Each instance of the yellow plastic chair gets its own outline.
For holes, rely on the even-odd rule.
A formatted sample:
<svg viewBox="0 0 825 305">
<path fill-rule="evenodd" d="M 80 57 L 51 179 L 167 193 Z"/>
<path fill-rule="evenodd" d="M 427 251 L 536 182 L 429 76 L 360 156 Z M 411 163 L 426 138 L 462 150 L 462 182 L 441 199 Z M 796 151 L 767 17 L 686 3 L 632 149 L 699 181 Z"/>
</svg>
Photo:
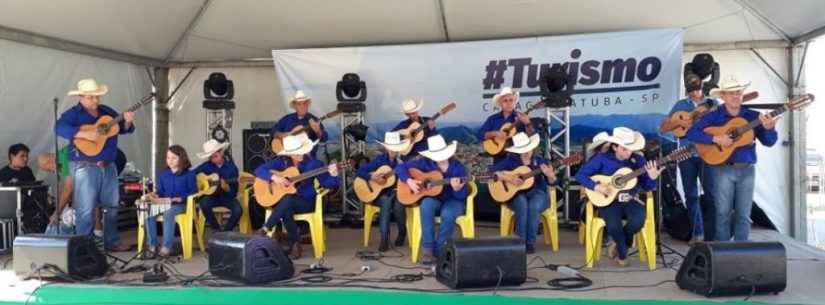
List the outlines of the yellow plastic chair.
<svg viewBox="0 0 825 305">
<path fill-rule="evenodd" d="M 419 258 L 420 248 L 422 233 L 420 205 L 406 207 L 406 224 L 412 263 L 417 263 Z M 456 218 L 456 225 L 461 229 L 462 237 L 470 239 L 475 237 L 474 230 L 474 198 L 477 193 L 477 186 L 473 181 L 467 183 L 469 189 L 466 201 L 465 214 Z M 441 223 L 440 217 L 436 217 L 435 223 Z M 444 187 L 450 187 L 449 185 Z"/>
<path fill-rule="evenodd" d="M 309 224 L 312 243 L 313 247 L 314 257 L 318 259 L 322 258 L 325 251 L 325 242 L 326 238 L 324 230 L 323 215 L 323 197 L 330 191 L 327 189 L 320 188 L 316 179 L 316 196 L 315 209 L 313 212 L 301 214 L 295 214 L 293 218 L 296 221 L 304 221 Z M 265 215 L 265 219 L 269 219 L 271 213 L 271 209 L 267 209 Z M 268 236 L 272 237 L 274 233 L 274 230 L 266 232 Z"/>
<path fill-rule="evenodd" d="M 552 251 L 557 252 L 558 250 L 558 217 L 556 212 L 558 207 L 557 202 L 557 197 L 554 187 L 549 188 L 550 205 L 541 215 L 541 220 L 543 227 L 543 232 L 544 240 L 547 245 L 551 245 Z M 504 204 L 501 204 L 500 229 L 500 236 L 504 237 L 513 234 L 515 225 L 514 220 L 514 212 Z"/>
<path fill-rule="evenodd" d="M 240 185 L 237 197 L 242 209 L 242 214 L 239 221 L 239 231 L 243 234 L 248 234 L 252 232 L 250 219 L 249 218 L 249 200 L 252 190 L 251 185 Z M 199 207 L 196 222 L 196 232 L 198 240 L 198 244 L 201 251 L 205 251 L 205 245 L 204 238 L 206 227 L 206 220 L 205 216 Z M 213 212 L 218 222 L 222 225 L 224 219 L 231 216 L 231 211 L 225 207 L 214 207 Z"/>
<path fill-rule="evenodd" d="M 634 242 L 637 246 L 640 259 L 641 262 L 647 262 L 649 270 L 656 270 L 655 222 L 654 203 L 652 192 L 648 192 L 646 197 L 646 218 L 642 228 L 634 237 Z M 596 215 L 592 203 L 588 201 L 586 207 L 586 218 L 584 226 L 584 232 L 582 232 L 580 227 L 580 236 L 584 235 L 586 266 L 591 269 L 600 259 L 604 228 L 606 224 L 604 220 Z"/>
<path fill-rule="evenodd" d="M 363 227 L 364 225 L 363 232 L 363 245 L 365 248 L 368 247 L 373 218 L 379 213 L 381 209 L 378 205 L 371 203 L 363 203 L 364 210 Z"/>
<path fill-rule="evenodd" d="M 195 201 L 201 196 L 200 192 L 187 197 L 185 212 L 180 214 L 176 215 L 175 220 L 179 228 L 184 259 L 189 259 L 192 257 L 193 243 L 193 226 L 195 219 Z M 142 217 L 138 217 L 138 228 L 137 232 L 138 254 L 143 250 L 145 235 L 145 219 Z M 164 221 L 162 215 L 156 216 L 156 221 L 160 222 Z"/>
</svg>

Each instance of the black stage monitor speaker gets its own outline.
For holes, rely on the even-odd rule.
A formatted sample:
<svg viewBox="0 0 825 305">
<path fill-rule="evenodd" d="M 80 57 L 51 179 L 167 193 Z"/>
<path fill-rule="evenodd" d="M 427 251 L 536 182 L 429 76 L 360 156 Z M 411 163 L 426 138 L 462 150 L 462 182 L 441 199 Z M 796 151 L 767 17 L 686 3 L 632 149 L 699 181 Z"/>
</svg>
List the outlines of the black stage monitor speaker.
<svg viewBox="0 0 825 305">
<path fill-rule="evenodd" d="M 87 236 L 58 236 L 38 234 L 30 234 L 16 237 L 13 246 L 13 253 L 14 269 L 16 274 L 25 278 L 41 276 L 45 277 L 60 276 L 62 272 L 76 279 L 87 279 L 102 276 L 106 273 L 109 267 L 105 257 L 98 249 L 93 239 Z"/>
<path fill-rule="evenodd" d="M 221 278 L 251 284 L 260 284 L 287 279 L 293 276 L 294 268 L 291 261 L 283 252 L 274 240 L 262 236 L 244 235 L 234 232 L 221 232 L 213 235 L 208 244 L 209 269 L 212 274 Z"/>
<path fill-rule="evenodd" d="M 682 264 L 676 277 L 677 285 L 682 289 L 709 297 L 716 296 L 725 296 L 776 293 L 783 291 L 786 287 L 786 252 L 784 246 L 778 242 L 709 242 L 696 244 L 691 248 Z"/>
<path fill-rule="evenodd" d="M 453 289 L 457 289 L 477 287 L 516 286 L 524 283 L 526 279 L 526 261 L 525 244 L 523 240 L 518 238 L 478 238 L 476 239 L 459 239 L 451 241 L 439 256 L 436 268 L 436 277 L 439 282 Z"/>
<path fill-rule="evenodd" d="M 243 170 L 246 172 L 252 173 L 255 169 L 273 157 L 274 155 L 271 148 L 271 137 L 268 129 L 243 129 Z"/>
</svg>

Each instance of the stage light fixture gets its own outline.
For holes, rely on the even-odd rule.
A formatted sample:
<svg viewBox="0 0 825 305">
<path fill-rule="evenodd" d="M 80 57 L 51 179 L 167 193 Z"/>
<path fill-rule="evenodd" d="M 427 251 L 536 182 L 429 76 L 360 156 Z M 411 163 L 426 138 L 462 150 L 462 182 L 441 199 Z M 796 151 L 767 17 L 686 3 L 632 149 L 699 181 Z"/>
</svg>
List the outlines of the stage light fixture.
<svg viewBox="0 0 825 305">
<path fill-rule="evenodd" d="M 206 99 L 213 99 L 232 100 L 234 96 L 234 86 L 233 81 L 226 78 L 225 74 L 219 72 L 215 72 L 210 74 L 208 79 L 204 81 L 204 94 Z"/>
<path fill-rule="evenodd" d="M 574 92 L 575 80 L 570 78 L 569 74 L 560 68 L 556 68 L 545 72 L 540 77 L 539 82 L 542 98 L 548 108 L 560 108 L 567 107 L 572 105 L 572 99 L 571 97 Z"/>
<path fill-rule="evenodd" d="M 359 75 L 355 73 L 347 73 L 342 76 L 342 81 L 337 82 L 336 89 L 336 96 L 339 102 L 364 102 L 367 97 L 367 90 L 365 82 L 361 80 Z"/>
<path fill-rule="evenodd" d="M 699 80 L 704 80 L 710 77 L 708 80 L 702 83 L 703 94 L 708 95 L 709 91 L 714 88 L 718 88 L 718 84 L 720 79 L 720 65 L 716 62 L 711 54 L 707 53 L 700 53 L 695 55 L 691 62 L 685 64 L 683 73 L 686 89 L 689 84 L 689 78 L 688 76 L 692 74 L 698 76 Z"/>
</svg>

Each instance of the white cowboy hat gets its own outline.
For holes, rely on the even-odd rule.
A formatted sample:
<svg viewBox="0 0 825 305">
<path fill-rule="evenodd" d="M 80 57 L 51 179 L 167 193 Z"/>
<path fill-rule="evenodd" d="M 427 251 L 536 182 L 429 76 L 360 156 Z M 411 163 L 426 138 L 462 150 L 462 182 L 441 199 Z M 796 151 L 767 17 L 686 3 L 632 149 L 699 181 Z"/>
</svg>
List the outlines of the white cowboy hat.
<svg viewBox="0 0 825 305">
<path fill-rule="evenodd" d="M 528 137 L 526 133 L 520 132 L 515 135 L 512 138 L 513 145 L 505 149 L 506 151 L 519 154 L 524 153 L 531 151 L 537 147 L 540 143 L 540 138 L 538 134 L 534 134 Z"/>
<path fill-rule="evenodd" d="M 513 95 L 516 103 L 518 102 L 520 94 L 519 92 L 515 91 L 510 87 L 503 87 L 499 93 L 493 96 L 492 100 L 494 104 L 499 105 L 500 103 L 500 98 L 501 98 L 507 95 Z"/>
<path fill-rule="evenodd" d="M 405 99 L 402 103 L 402 113 L 407 114 L 419 111 L 422 108 L 423 104 L 423 100 L 420 100 L 416 101 L 412 99 Z"/>
<path fill-rule="evenodd" d="M 292 99 L 290 102 L 290 106 L 293 106 L 295 102 L 311 101 L 311 98 L 306 95 L 303 90 L 297 90 Z"/>
<path fill-rule="evenodd" d="M 720 83 L 719 88 L 715 88 L 710 91 L 709 95 L 714 98 L 718 98 L 722 92 L 739 91 L 744 91 L 750 84 L 749 80 L 746 82 L 737 80 L 735 77 L 731 76 Z"/>
<path fill-rule="evenodd" d="M 437 162 L 446 160 L 455 154 L 457 146 L 457 141 L 452 141 L 452 144 L 447 145 L 444 139 L 441 135 L 430 136 L 427 140 L 428 149 L 419 153 L 427 158 Z"/>
<path fill-rule="evenodd" d="M 280 156 L 287 155 L 303 155 L 309 153 L 313 148 L 318 141 L 311 141 L 305 133 L 300 133 L 302 134 L 286 136 L 283 140 L 283 150 L 277 154 Z"/>
<path fill-rule="evenodd" d="M 224 149 L 229 146 L 229 142 L 221 143 L 214 139 L 210 139 L 209 141 L 205 142 L 202 146 L 203 152 L 196 154 L 201 159 L 206 159 L 216 152 Z"/>
<path fill-rule="evenodd" d="M 604 141 L 620 145 L 631 151 L 639 151 L 645 147 L 645 139 L 642 134 L 631 129 L 626 127 L 617 127 L 613 129 L 612 135 L 605 138 L 604 137 Z M 595 137 L 594 140 L 595 143 Z"/>
<path fill-rule="evenodd" d="M 603 144 L 607 142 L 607 138 L 611 137 L 610 136 L 607 132 L 601 132 L 592 138 L 592 143 L 587 146 L 586 151 L 590 151 L 599 147 Z"/>
<path fill-rule="evenodd" d="M 409 139 L 401 139 L 401 135 L 399 132 L 391 131 L 385 133 L 385 138 L 383 142 L 377 140 L 375 141 L 385 147 L 388 151 L 399 152 L 404 150 L 411 144 Z"/>
<path fill-rule="evenodd" d="M 100 96 L 104 95 L 108 92 L 108 88 L 106 85 L 100 84 L 94 79 L 82 79 L 77 84 L 77 90 L 73 90 L 68 92 L 68 96 Z"/>
</svg>

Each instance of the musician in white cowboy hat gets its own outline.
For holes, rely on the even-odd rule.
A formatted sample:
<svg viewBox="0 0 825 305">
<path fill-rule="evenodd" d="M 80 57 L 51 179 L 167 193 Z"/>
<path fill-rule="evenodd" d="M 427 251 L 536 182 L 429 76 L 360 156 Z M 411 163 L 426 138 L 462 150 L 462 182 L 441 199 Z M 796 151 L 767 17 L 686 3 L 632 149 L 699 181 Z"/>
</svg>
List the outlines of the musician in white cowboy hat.
<svg viewBox="0 0 825 305">
<path fill-rule="evenodd" d="M 238 178 L 239 176 L 239 170 L 232 160 L 227 158 L 225 154 L 229 143 L 227 142 L 221 143 L 214 139 L 211 139 L 203 144 L 203 152 L 198 154 L 199 159 L 208 159 L 193 170 L 195 173 L 208 175 L 217 174 L 220 180 L 220 184 L 218 189 L 214 194 L 204 196 L 199 200 L 198 204 L 205 217 L 207 223 L 213 231 L 232 231 L 239 221 L 242 213 L 242 209 L 240 203 L 237 199 L 239 188 Z M 213 207 L 223 206 L 230 210 L 230 217 L 224 224 L 222 228 L 215 217 Z"/>
<path fill-rule="evenodd" d="M 493 96 L 492 101 L 496 107 L 500 107 L 501 111 L 493 114 L 488 117 L 480 129 L 478 130 L 476 135 L 479 141 L 496 138 L 502 140 L 509 136 L 504 132 L 500 131 L 503 125 L 508 123 L 515 124 L 517 132 L 525 132 L 528 136 L 534 134 L 535 132 L 529 117 L 525 114 L 515 110 L 520 96 L 519 92 L 514 90 L 510 87 L 503 87 L 500 92 Z M 496 160 L 505 156 L 503 155 L 494 156 Z"/>
<path fill-rule="evenodd" d="M 645 207 L 633 200 L 638 193 L 655 189 L 657 179 L 661 170 L 652 162 L 647 162 L 642 154 L 635 154 L 645 147 L 645 140 L 642 134 L 626 127 L 615 127 L 610 135 L 600 135 L 593 141 L 606 143 L 610 145 L 605 152 L 597 151 L 581 168 L 574 177 L 586 188 L 605 194 L 610 193 L 610 186 L 597 183 L 590 178 L 595 175 L 603 175 L 612 176 L 618 169 L 627 167 L 635 170 L 641 168 L 646 169 L 646 174 L 639 176 L 637 185 L 632 189 L 619 193 L 614 202 L 600 210 L 600 216 L 605 220 L 607 233 L 612 239 L 608 249 L 608 256 L 614 260 L 620 266 L 627 266 L 626 260 L 628 249 L 632 244 L 634 235 L 642 228 L 645 218 Z M 627 218 L 627 223 L 622 225 L 623 216 Z"/>
<path fill-rule="evenodd" d="M 263 235 L 272 230 L 278 222 L 282 221 L 288 236 L 288 253 L 294 259 L 300 258 L 302 250 L 298 242 L 299 236 L 298 227 L 293 218 L 293 214 L 309 213 L 314 211 L 316 191 L 314 185 L 314 179 L 308 179 L 296 183 L 297 193 L 285 195 L 272 209 L 272 213 L 258 233 Z M 278 153 L 278 157 L 272 159 L 255 169 L 254 174 L 259 179 L 286 186 L 292 183 L 286 178 L 272 172 L 274 171 L 282 171 L 290 167 L 297 167 L 299 172 L 303 173 L 326 166 L 320 161 L 314 158 L 310 153 L 317 142 L 309 139 L 304 133 L 297 135 L 291 135 L 284 138 L 282 151 Z M 338 187 L 338 170 L 336 164 L 329 164 L 327 172 L 320 175 L 316 178 L 322 188 L 332 189 Z"/>
<path fill-rule="evenodd" d="M 375 202 L 381 207 L 379 214 L 379 220 L 381 236 L 379 251 L 383 252 L 389 249 L 390 222 L 391 216 L 395 216 L 398 227 L 398 233 L 394 246 L 399 247 L 404 245 L 406 233 L 405 211 L 403 206 L 397 201 L 395 188 L 386 188 L 379 196 Z M 384 141 L 375 141 L 384 147 L 385 153 L 375 157 L 368 163 L 360 167 L 355 175 L 367 181 L 379 179 L 379 173 L 375 171 L 382 166 L 388 166 L 394 169 L 398 164 L 402 162 L 399 152 L 403 151 L 410 146 L 410 138 L 402 139 L 401 135 L 397 132 L 390 131 L 385 133 Z"/>
<path fill-rule="evenodd" d="M 291 131 L 298 126 L 304 126 L 309 139 L 322 142 L 326 142 L 328 138 L 328 134 L 323 125 L 316 116 L 309 112 L 309 108 L 313 100 L 301 90 L 297 90 L 290 101 L 290 107 L 296 111 L 282 117 L 270 130 L 271 136 L 285 137 L 287 133 Z M 316 149 L 313 148 L 312 155 L 316 156 Z"/>
<path fill-rule="evenodd" d="M 127 251 L 132 247 L 120 243 L 117 227 L 119 200 L 119 189 L 116 166 L 118 135 L 106 139 L 105 143 L 101 152 L 95 155 L 87 155 L 70 144 L 72 152 L 70 156 L 74 190 L 73 200 L 77 215 L 76 226 L 76 232 L 80 235 L 92 235 L 95 221 L 93 210 L 99 207 L 104 208 L 104 243 L 105 247 L 114 251 Z M 93 79 L 82 79 L 77 84 L 77 88 L 68 92 L 68 96 L 76 96 L 80 99 L 78 104 L 63 112 L 56 124 L 57 134 L 73 143 L 73 139 L 83 139 L 95 142 L 101 136 L 95 128 L 80 130 L 82 125 L 94 124 L 103 116 L 118 117 L 118 113 L 113 109 L 100 103 L 100 97 L 108 93 L 108 87 L 99 83 Z M 124 112 L 119 123 L 119 134 L 127 134 L 134 132 L 134 112 Z"/>
<path fill-rule="evenodd" d="M 548 160 L 533 152 L 540 143 L 540 139 L 538 133 L 530 136 L 523 132 L 518 132 L 512 139 L 513 145 L 505 149 L 509 153 L 506 157 L 502 158 L 489 167 L 489 171 L 495 174 L 497 179 L 505 181 L 514 185 L 523 185 L 524 180 L 515 175 L 508 174 L 508 172 L 522 166 L 527 166 L 533 169 L 541 169 L 543 175 L 535 175 L 533 186 L 516 194 L 507 206 L 515 213 L 515 231 L 517 235 L 526 241 L 526 250 L 529 255 L 535 252 L 535 242 L 541 213 L 549 206 L 547 191 L 547 187 L 557 181 L 554 169 Z"/>
<path fill-rule="evenodd" d="M 447 144 L 441 134 L 427 138 L 428 149 L 420 152 L 423 157 L 399 164 L 395 170 L 400 183 L 406 183 L 413 192 L 418 192 L 423 186 L 421 181 L 411 178 L 409 169 L 415 169 L 425 172 L 438 171 L 442 173 L 444 178 L 450 180 L 449 186 L 445 186 L 439 195 L 422 199 L 420 203 L 422 230 L 422 246 L 426 249 L 424 261 L 433 261 L 440 251 L 446 244 L 448 240 L 452 238 L 457 217 L 464 214 L 465 200 L 468 194 L 468 188 L 465 182 L 468 172 L 462 163 L 453 157 L 457 148 L 457 141 Z M 440 210 L 441 222 L 437 235 L 435 231 L 435 218 Z"/>
<path fill-rule="evenodd" d="M 416 100 L 408 98 L 402 101 L 401 109 L 403 114 L 406 116 L 406 119 L 398 123 L 391 131 L 400 131 L 405 138 L 411 135 L 404 134 L 404 130 L 408 128 L 415 123 L 422 125 L 426 123 L 427 127 L 423 129 L 425 139 L 438 134 L 435 123 L 436 122 L 427 117 L 420 116 L 419 112 L 423 106 L 423 100 Z M 419 153 L 427 148 L 425 141 L 422 140 L 414 144 L 410 153 L 401 157 L 406 161 L 420 154 Z"/>
<path fill-rule="evenodd" d="M 712 189 L 715 202 L 715 235 L 713 239 L 717 241 L 728 241 L 731 237 L 731 220 L 734 228 L 733 236 L 736 241 L 745 241 L 749 239 L 750 226 L 749 222 L 754 188 L 754 165 L 757 160 L 755 145 L 747 145 L 736 149 L 726 162 L 717 166 L 709 166 L 710 176 L 714 183 Z M 715 144 L 724 147 L 732 145 L 733 141 L 728 135 L 713 136 L 703 131 L 708 127 L 724 125 L 734 118 L 741 118 L 749 122 L 754 121 L 762 123 L 753 129 L 756 138 L 765 146 L 772 146 L 777 142 L 778 136 L 775 127 L 778 118 L 762 114 L 754 110 L 741 107 L 743 93 L 750 83 L 731 77 L 721 82 L 719 87 L 710 91 L 711 96 L 720 98 L 723 104 L 715 110 L 707 113 L 687 131 L 686 138 L 694 143 Z M 730 215 L 732 210 L 735 211 L 732 220 Z"/>
</svg>

